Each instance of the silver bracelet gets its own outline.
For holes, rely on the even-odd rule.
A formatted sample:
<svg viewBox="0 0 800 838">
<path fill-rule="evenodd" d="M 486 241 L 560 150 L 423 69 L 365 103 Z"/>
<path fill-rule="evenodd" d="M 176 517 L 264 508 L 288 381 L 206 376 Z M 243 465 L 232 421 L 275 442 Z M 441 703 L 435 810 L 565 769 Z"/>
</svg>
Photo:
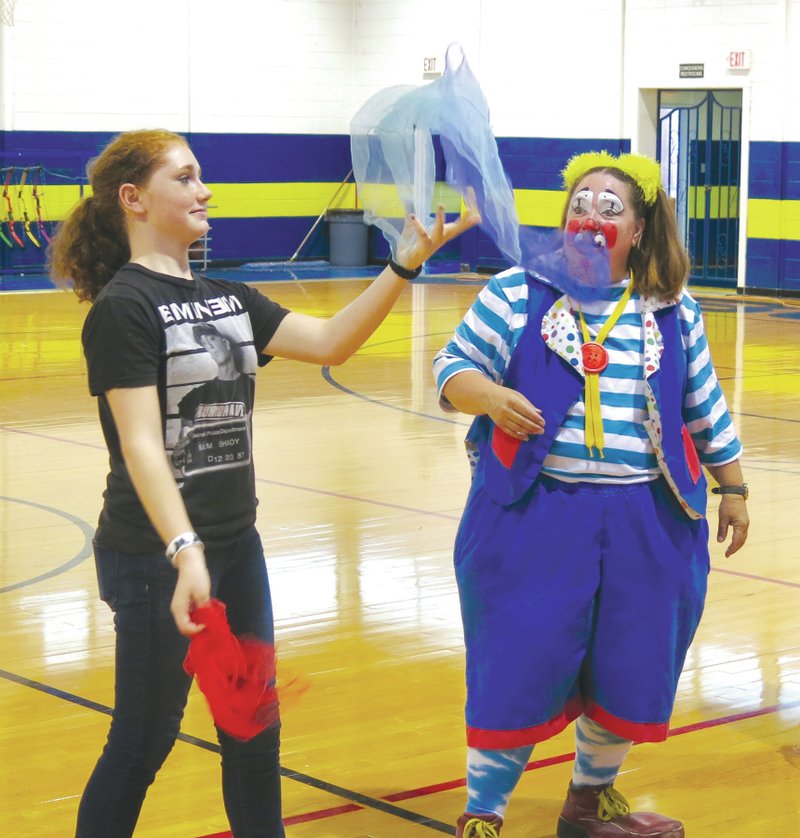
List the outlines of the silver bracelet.
<svg viewBox="0 0 800 838">
<path fill-rule="evenodd" d="M 169 560 L 173 567 L 177 567 L 176 560 L 179 553 L 186 548 L 192 546 L 198 546 L 202 549 L 204 545 L 199 536 L 196 532 L 185 532 L 174 537 L 167 547 L 165 553 L 167 559 Z"/>
</svg>

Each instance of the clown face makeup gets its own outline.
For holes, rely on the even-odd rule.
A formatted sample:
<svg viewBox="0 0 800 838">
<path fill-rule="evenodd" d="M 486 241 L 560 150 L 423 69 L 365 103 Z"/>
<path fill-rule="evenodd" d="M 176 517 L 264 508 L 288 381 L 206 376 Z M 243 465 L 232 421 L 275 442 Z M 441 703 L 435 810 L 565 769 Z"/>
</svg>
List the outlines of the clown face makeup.
<svg viewBox="0 0 800 838">
<path fill-rule="evenodd" d="M 588 235 L 597 248 L 608 248 L 612 281 L 617 282 L 626 277 L 628 258 L 631 249 L 641 236 L 644 228 L 644 221 L 635 215 L 628 185 L 607 172 L 594 172 L 587 175 L 580 181 L 572 195 L 568 209 L 566 223 L 566 231 L 575 236 Z"/>
</svg>

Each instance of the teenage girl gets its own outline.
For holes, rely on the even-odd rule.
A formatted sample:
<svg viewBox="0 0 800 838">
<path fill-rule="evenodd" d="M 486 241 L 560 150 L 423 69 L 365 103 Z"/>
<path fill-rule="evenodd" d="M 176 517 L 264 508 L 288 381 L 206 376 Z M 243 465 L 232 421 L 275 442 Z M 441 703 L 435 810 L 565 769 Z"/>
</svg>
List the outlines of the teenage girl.
<svg viewBox="0 0 800 838">
<path fill-rule="evenodd" d="M 97 397 L 101 423 L 111 462 L 94 544 L 100 595 L 113 610 L 116 634 L 116 684 L 114 710 L 107 743 L 88 782 L 79 807 L 76 835 L 80 838 L 121 838 L 132 835 L 148 788 L 176 740 L 190 684 L 182 665 L 191 636 L 204 628 L 191 620 L 191 610 L 215 596 L 225 603 L 232 631 L 273 642 L 273 617 L 264 555 L 257 531 L 251 424 L 254 374 L 274 356 L 324 365 L 342 364 L 371 336 L 422 264 L 443 244 L 480 220 L 474 211 L 447 225 L 441 208 L 430 232 L 412 217 L 389 265 L 361 295 L 328 320 L 291 312 L 245 284 L 195 276 L 189 265 L 189 247 L 209 230 L 208 205 L 211 196 L 194 155 L 182 136 L 157 129 L 121 134 L 87 168 L 93 193 L 81 201 L 59 229 L 50 249 L 50 271 L 55 281 L 71 285 L 80 299 L 92 302 L 82 334 L 91 394 Z M 284 835 L 281 819 L 278 723 L 243 743 L 218 730 L 225 806 L 235 838 L 275 838 Z"/>
</svg>

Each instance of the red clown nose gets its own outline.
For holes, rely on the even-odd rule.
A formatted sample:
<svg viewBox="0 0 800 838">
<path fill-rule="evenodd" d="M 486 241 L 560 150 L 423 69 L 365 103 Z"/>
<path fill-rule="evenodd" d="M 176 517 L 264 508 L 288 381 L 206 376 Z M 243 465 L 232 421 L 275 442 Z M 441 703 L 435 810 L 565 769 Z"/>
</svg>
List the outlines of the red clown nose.
<svg viewBox="0 0 800 838">
<path fill-rule="evenodd" d="M 609 249 L 615 246 L 617 238 L 617 226 L 609 222 L 599 223 L 593 218 L 590 217 L 583 220 L 573 219 L 568 222 L 567 229 L 568 233 L 577 234 L 583 232 L 589 233 L 594 237 L 601 233 L 605 240 L 605 244 Z"/>
</svg>

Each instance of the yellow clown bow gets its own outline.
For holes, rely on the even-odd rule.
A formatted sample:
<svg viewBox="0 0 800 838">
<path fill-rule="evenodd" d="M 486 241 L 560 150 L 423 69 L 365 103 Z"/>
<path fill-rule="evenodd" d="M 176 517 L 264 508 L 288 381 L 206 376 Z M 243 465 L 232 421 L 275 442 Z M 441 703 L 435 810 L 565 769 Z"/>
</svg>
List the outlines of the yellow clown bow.
<svg viewBox="0 0 800 838">
<path fill-rule="evenodd" d="M 645 203 L 649 206 L 655 203 L 661 183 L 661 172 L 659 163 L 644 155 L 626 153 L 616 157 L 605 151 L 589 152 L 573 156 L 562 171 L 562 177 L 567 191 L 571 191 L 577 182 L 588 172 L 595 169 L 618 169 L 633 179 L 642 191 Z"/>
</svg>

